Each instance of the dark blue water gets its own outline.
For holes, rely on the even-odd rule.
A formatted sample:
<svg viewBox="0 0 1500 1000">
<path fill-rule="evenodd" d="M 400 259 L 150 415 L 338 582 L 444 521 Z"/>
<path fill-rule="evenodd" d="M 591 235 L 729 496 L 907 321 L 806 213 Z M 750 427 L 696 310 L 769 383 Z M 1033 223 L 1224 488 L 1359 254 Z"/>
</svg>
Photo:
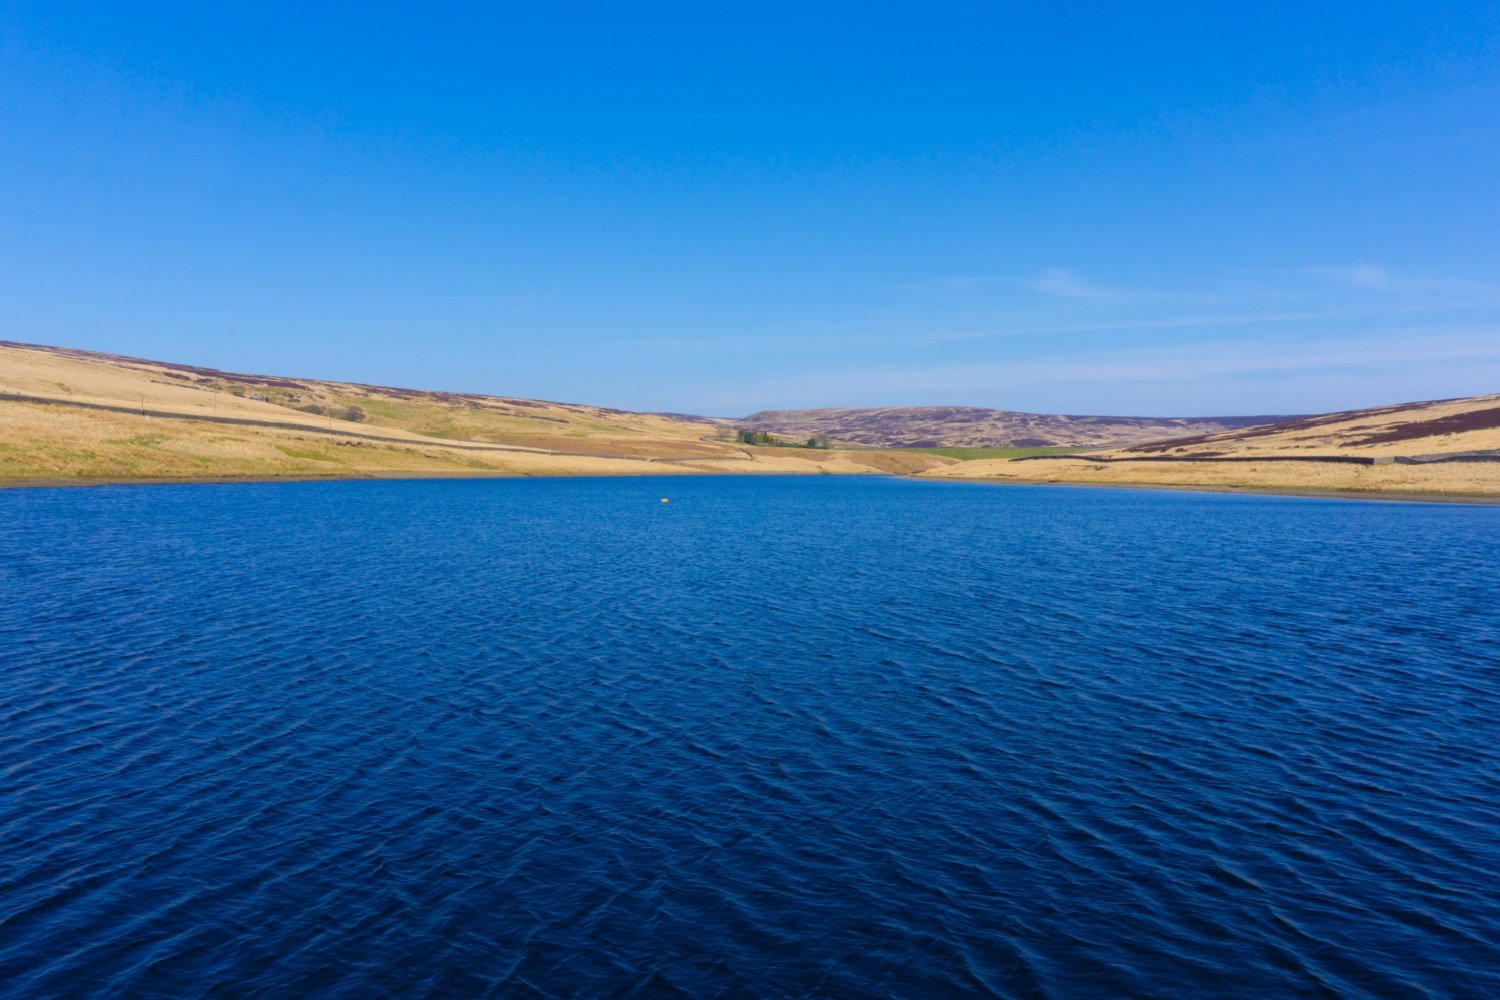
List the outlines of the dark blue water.
<svg viewBox="0 0 1500 1000">
<path fill-rule="evenodd" d="M 0 492 L 0 994 L 10 998 L 98 996 L 1249 996 L 1454 997 L 1500 995 L 1500 508 L 829 478 L 314 483 Z"/>
</svg>

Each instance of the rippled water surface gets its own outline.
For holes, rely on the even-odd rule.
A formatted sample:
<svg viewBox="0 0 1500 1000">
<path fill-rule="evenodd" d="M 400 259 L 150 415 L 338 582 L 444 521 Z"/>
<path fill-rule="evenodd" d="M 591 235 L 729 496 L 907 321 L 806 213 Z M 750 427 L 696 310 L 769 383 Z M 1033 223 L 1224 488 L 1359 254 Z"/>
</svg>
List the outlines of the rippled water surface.
<svg viewBox="0 0 1500 1000">
<path fill-rule="evenodd" d="M 954 485 L 826 477 L 344 483 L 0 491 L 0 993 L 12 998 L 106 995 L 415 996 L 1500 996 L 1500 509 L 1130 491 Z"/>
</svg>

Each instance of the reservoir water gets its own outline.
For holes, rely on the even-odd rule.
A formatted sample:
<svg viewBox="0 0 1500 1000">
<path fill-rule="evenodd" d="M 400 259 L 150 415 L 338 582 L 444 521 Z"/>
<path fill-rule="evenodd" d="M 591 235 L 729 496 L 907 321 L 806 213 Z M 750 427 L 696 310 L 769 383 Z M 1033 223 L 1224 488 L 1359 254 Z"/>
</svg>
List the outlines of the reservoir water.
<svg viewBox="0 0 1500 1000">
<path fill-rule="evenodd" d="M 1480 997 L 1500 995 L 1500 508 L 845 478 L 702 478 L 368 482 L 0 491 L 0 995 L 16 998 L 164 996 Z"/>
</svg>

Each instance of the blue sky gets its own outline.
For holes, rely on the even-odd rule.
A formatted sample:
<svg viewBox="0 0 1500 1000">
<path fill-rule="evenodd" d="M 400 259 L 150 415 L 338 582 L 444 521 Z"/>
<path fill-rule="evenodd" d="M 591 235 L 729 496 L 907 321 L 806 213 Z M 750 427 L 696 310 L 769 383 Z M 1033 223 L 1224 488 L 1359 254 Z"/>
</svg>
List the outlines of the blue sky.
<svg viewBox="0 0 1500 1000">
<path fill-rule="evenodd" d="M 1053 412 L 1169 415 L 1304 412 L 1500 390 L 1500 5 L 1427 3 L 1169 4 L 546 4 L 419 10 L 416 5 L 181 5 L 0 3 L 0 338 L 70 345 L 235 369 L 727 415 L 775 406 L 968 404 Z"/>
</svg>

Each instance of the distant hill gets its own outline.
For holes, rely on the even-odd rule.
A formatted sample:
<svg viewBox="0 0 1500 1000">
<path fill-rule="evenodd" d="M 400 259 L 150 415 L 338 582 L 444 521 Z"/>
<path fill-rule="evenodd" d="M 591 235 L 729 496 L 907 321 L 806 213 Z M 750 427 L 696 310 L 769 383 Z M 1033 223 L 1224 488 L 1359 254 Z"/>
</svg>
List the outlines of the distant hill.
<svg viewBox="0 0 1500 1000">
<path fill-rule="evenodd" d="M 1199 435 L 1160 443 L 1131 446 L 1119 451 L 1120 456 L 1213 457 L 1296 456 L 1309 453 L 1379 457 L 1443 455 L 1500 450 L 1500 393 L 1484 396 L 1417 402 L 1294 418 L 1267 425 Z"/>
<path fill-rule="evenodd" d="M 812 436 L 836 442 L 891 448 L 939 447 L 1016 448 L 1051 447 L 1115 447 L 1188 436 L 1200 436 L 1296 418 L 1284 416 L 1246 416 L 1167 418 L 1042 414 L 972 407 L 938 406 L 932 407 L 848 408 L 760 411 L 733 422 L 738 426 L 796 439 Z"/>
<path fill-rule="evenodd" d="M 311 378 L 240 373 L 68 348 L 0 341 L 0 483 L 310 477 L 329 478 L 396 475 L 547 475 L 796 472 L 915 473 L 950 461 L 933 455 L 754 446 L 734 443 L 725 424 L 687 415 L 636 413 L 595 406 L 511 397 L 376 386 Z"/>
<path fill-rule="evenodd" d="M 1282 422 L 1066 456 L 966 461 L 927 471 L 924 476 L 968 480 L 1145 486 L 1373 495 L 1441 499 L 1464 498 L 1493 502 L 1500 497 L 1500 393 L 1473 397 L 1409 403 L 1296 418 Z"/>
<path fill-rule="evenodd" d="M 655 475 L 721 473 L 885 473 L 975 480 L 1145 485 L 1477 498 L 1500 498 L 1500 395 L 1423 402 L 1301 417 L 1154 418 L 1048 415 L 965 407 L 764 411 L 739 421 L 650 413 L 522 398 L 375 386 L 310 378 L 248 374 L 71 349 L 0 341 L 0 485 L 99 481 L 529 475 Z M 1087 454 L 1021 458 L 959 451 L 1004 449 L 1088 448 Z M 756 443 L 735 440 L 734 428 L 764 430 L 786 440 Z M 810 435 L 856 446 L 847 448 L 796 447 Z M 935 454 L 891 447 L 956 449 Z"/>
</svg>

